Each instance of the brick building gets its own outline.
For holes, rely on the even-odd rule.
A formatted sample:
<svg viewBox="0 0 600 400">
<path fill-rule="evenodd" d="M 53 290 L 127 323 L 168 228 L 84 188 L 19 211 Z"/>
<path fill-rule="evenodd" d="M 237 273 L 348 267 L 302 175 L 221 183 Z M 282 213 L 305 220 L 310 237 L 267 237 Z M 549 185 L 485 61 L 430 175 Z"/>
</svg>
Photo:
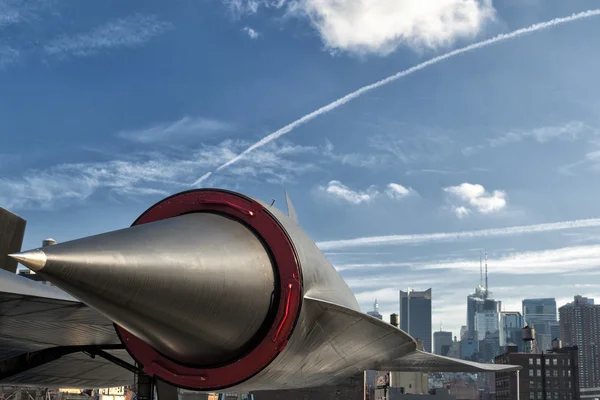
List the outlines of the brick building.
<svg viewBox="0 0 600 400">
<path fill-rule="evenodd" d="M 495 364 L 506 364 L 519 365 L 523 367 L 519 375 L 519 384 L 517 385 L 517 376 L 513 373 L 496 373 L 496 400 L 517 400 L 517 386 L 519 389 L 521 400 L 579 400 L 579 377 L 577 347 L 556 348 L 546 353 L 522 353 L 516 352 L 516 346 L 509 346 L 504 354 L 495 357 Z"/>
</svg>

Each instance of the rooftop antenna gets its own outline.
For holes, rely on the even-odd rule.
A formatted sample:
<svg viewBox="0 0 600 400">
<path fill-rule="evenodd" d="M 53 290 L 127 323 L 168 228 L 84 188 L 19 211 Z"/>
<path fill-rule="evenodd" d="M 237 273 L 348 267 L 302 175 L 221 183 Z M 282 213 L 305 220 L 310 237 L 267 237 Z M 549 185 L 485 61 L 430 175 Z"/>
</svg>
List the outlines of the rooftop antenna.
<svg viewBox="0 0 600 400">
<path fill-rule="evenodd" d="M 485 254 L 485 295 L 487 299 L 488 291 L 488 273 L 487 256 L 487 251 Z"/>
<path fill-rule="evenodd" d="M 483 287 L 483 274 L 482 257 L 482 253 L 480 249 L 480 287 Z"/>
</svg>

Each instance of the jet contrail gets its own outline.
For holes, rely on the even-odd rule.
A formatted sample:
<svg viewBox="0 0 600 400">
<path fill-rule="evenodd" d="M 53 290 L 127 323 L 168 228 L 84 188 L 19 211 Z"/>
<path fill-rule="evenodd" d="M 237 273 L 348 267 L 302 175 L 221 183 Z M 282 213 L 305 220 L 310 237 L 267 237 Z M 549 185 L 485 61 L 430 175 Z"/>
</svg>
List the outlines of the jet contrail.
<svg viewBox="0 0 600 400">
<path fill-rule="evenodd" d="M 448 232 L 424 234 L 393 235 L 366 237 L 344 240 L 328 241 L 318 242 L 317 245 L 322 251 L 329 250 L 370 246 L 414 244 L 447 241 L 454 241 L 477 238 L 498 237 L 512 236 L 526 234 L 547 232 L 583 228 L 595 228 L 600 227 L 600 218 L 588 219 L 531 225 L 488 229 L 472 231 L 454 232 Z"/>
<path fill-rule="evenodd" d="M 262 139 L 249 147 L 241 153 L 217 168 L 216 172 L 220 171 L 235 163 L 254 150 L 261 147 L 286 134 L 317 117 L 349 102 L 369 91 L 388 84 L 394 81 L 442 61 L 460 54 L 481 48 L 496 43 L 521 36 L 525 34 L 542 30 L 563 24 L 591 17 L 600 15 L 600 9 L 595 9 L 577 13 L 564 17 L 556 18 L 549 21 L 535 24 L 528 27 L 519 29 L 506 34 L 501 34 L 490 39 L 484 40 L 433 58 L 403 71 L 397 73 L 389 77 L 363 87 L 336 100 L 331 103 L 316 110 L 308 114 L 272 133 Z M 213 174 L 209 172 L 192 184 L 196 186 Z"/>
</svg>

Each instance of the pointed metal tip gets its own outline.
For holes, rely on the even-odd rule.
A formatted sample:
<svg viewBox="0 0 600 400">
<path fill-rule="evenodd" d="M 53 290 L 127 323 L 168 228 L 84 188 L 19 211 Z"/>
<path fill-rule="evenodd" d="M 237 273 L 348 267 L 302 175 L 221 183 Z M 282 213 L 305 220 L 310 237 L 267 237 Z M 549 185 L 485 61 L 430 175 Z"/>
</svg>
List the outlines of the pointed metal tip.
<svg viewBox="0 0 600 400">
<path fill-rule="evenodd" d="M 47 260 L 46 254 L 40 250 L 33 250 L 29 251 L 19 253 L 11 254 L 7 256 L 16 260 L 23 265 L 32 271 L 37 272 L 41 270 L 45 267 Z"/>
</svg>

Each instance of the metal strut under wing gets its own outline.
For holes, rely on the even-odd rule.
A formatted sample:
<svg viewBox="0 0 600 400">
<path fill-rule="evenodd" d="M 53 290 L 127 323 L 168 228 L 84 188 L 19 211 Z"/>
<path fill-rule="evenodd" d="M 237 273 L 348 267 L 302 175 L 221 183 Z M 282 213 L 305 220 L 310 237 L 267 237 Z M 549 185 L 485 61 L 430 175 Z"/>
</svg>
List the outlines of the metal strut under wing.
<svg viewBox="0 0 600 400">
<path fill-rule="evenodd" d="M 345 331 L 340 332 L 337 336 L 329 338 L 329 346 L 336 346 L 336 353 L 346 355 L 346 360 L 360 365 L 363 370 L 397 371 L 446 372 L 508 372 L 518 370 L 522 367 L 513 365 L 485 364 L 440 356 L 417 350 L 415 340 L 403 331 L 386 322 L 365 314 L 342 306 L 318 299 L 318 293 L 312 293 L 305 296 L 305 300 L 310 304 L 318 307 L 330 314 L 329 319 L 337 319 L 340 325 L 340 318 L 354 320 Z M 351 354 L 351 348 L 360 349 L 356 354 Z M 354 342 L 352 347 L 350 342 Z"/>
</svg>

